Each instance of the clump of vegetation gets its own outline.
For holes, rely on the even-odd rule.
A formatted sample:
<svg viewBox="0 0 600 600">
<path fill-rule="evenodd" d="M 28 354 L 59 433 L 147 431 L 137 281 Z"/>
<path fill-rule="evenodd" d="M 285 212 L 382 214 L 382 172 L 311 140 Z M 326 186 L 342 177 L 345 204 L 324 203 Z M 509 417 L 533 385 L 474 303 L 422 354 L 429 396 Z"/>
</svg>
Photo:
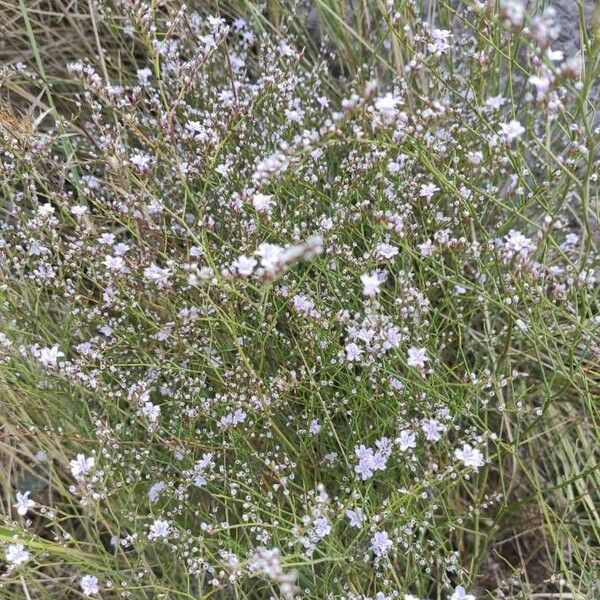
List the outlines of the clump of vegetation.
<svg viewBox="0 0 600 600">
<path fill-rule="evenodd" d="M 2 507 L 0 596 L 7 599 L 84 598 L 178 599 L 343 598 L 354 599 L 593 598 L 599 581 L 598 449 L 600 376 L 598 284 L 598 127 L 594 118 L 599 39 L 582 27 L 581 53 L 568 57 L 554 45 L 558 32 L 552 14 L 509 0 L 452 5 L 385 1 L 348 4 L 319 0 L 293 17 L 293 5 L 96 0 L 84 8 L 20 0 L 9 13 L 14 54 L 0 73 L 5 91 L 0 121 L 2 213 L 0 247 L 0 339 Z"/>
</svg>

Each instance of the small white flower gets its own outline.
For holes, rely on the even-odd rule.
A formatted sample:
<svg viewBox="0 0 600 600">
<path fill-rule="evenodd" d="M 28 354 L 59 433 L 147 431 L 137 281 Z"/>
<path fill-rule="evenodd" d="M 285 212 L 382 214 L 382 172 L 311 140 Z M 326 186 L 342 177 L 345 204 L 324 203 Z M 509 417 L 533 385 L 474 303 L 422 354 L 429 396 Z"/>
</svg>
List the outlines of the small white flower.
<svg viewBox="0 0 600 600">
<path fill-rule="evenodd" d="M 23 544 L 18 543 L 14 543 L 9 545 L 6 549 L 5 556 L 7 561 L 12 565 L 16 566 L 21 564 L 29 560 L 30 556 L 29 552 L 25 550 Z"/>
<path fill-rule="evenodd" d="M 17 513 L 21 516 L 26 515 L 30 508 L 34 507 L 36 503 L 28 497 L 31 492 L 27 491 L 23 493 L 18 491 L 16 494 L 16 498 L 17 502 L 12 506 L 17 509 Z"/>
<path fill-rule="evenodd" d="M 422 256 L 427 257 L 431 256 L 435 247 L 431 240 L 430 241 L 429 239 L 424 242 L 418 245 L 419 251 Z"/>
<path fill-rule="evenodd" d="M 329 520 L 325 517 L 319 517 L 314 520 L 313 525 L 313 532 L 316 537 L 320 539 L 330 534 L 332 528 Z"/>
<path fill-rule="evenodd" d="M 154 264 L 144 269 L 144 277 L 149 281 L 155 283 L 159 287 L 164 287 L 168 282 L 169 277 L 171 276 L 171 271 L 167 268 L 161 268 Z"/>
<path fill-rule="evenodd" d="M 359 360 L 363 353 L 363 351 L 355 342 L 351 342 L 346 345 L 345 349 L 347 357 L 347 360 L 351 362 Z"/>
<path fill-rule="evenodd" d="M 564 54 L 563 52 L 559 50 L 555 51 L 550 48 L 548 48 L 546 52 L 546 56 L 550 61 L 555 62 L 559 62 L 563 60 L 564 58 Z"/>
<path fill-rule="evenodd" d="M 99 236 L 98 241 L 100 244 L 107 245 L 114 245 L 115 241 L 115 235 L 112 233 L 104 233 Z"/>
<path fill-rule="evenodd" d="M 471 594 L 467 594 L 465 588 L 461 586 L 457 586 L 454 591 L 452 595 L 450 596 L 449 600 L 476 600 L 475 596 Z"/>
<path fill-rule="evenodd" d="M 382 280 L 377 272 L 374 272 L 370 274 L 364 274 L 359 277 L 363 286 L 363 295 L 370 297 L 377 295 L 379 293 L 379 289 L 382 283 Z"/>
<path fill-rule="evenodd" d="M 398 98 L 394 97 L 391 93 L 387 93 L 386 95 L 378 98 L 377 99 L 374 104 L 375 108 L 381 115 L 385 120 L 389 121 L 393 120 L 397 113 L 397 107 L 402 101 Z"/>
<path fill-rule="evenodd" d="M 145 68 L 139 69 L 138 69 L 136 74 L 139 84 L 143 87 L 147 85 L 148 83 L 149 78 L 152 76 L 152 72 L 150 68 L 146 67 Z"/>
<path fill-rule="evenodd" d="M 158 481 L 152 485 L 148 493 L 148 497 L 151 503 L 155 503 L 158 501 L 162 493 L 167 487 L 166 481 Z"/>
<path fill-rule="evenodd" d="M 74 216 L 79 217 L 83 216 L 87 210 L 88 210 L 86 206 L 82 205 L 76 205 L 72 207 L 71 206 L 70 211 Z"/>
<path fill-rule="evenodd" d="M 376 557 L 379 558 L 386 556 L 389 552 L 393 545 L 392 541 L 389 538 L 388 533 L 384 531 L 375 533 L 371 539 L 371 548 Z"/>
<path fill-rule="evenodd" d="M 315 419 L 310 422 L 309 429 L 309 433 L 313 436 L 317 435 L 320 431 L 321 430 L 321 426 L 318 420 Z"/>
<path fill-rule="evenodd" d="M 125 264 L 123 258 L 119 256 L 114 256 L 106 255 L 103 262 L 105 266 L 109 271 L 118 272 L 123 272 L 125 269 Z"/>
<path fill-rule="evenodd" d="M 535 250 L 532 240 L 524 235 L 520 232 L 515 230 L 510 230 L 508 235 L 505 238 L 505 246 L 513 252 L 521 254 L 522 256 L 526 256 Z"/>
<path fill-rule="evenodd" d="M 419 196 L 426 198 L 430 201 L 433 196 L 440 189 L 436 185 L 432 184 L 425 184 L 420 187 Z"/>
<path fill-rule="evenodd" d="M 431 36 L 433 41 L 427 44 L 428 51 L 438 56 L 446 53 L 450 46 L 446 40 L 452 35 L 450 31 L 445 30 L 436 29 L 432 31 Z"/>
<path fill-rule="evenodd" d="M 424 421 L 421 427 L 425 435 L 425 439 L 428 441 L 439 441 L 441 438 L 441 431 L 443 431 L 443 427 L 434 419 L 428 419 Z"/>
<path fill-rule="evenodd" d="M 97 577 L 89 575 L 83 576 L 80 582 L 80 586 L 85 596 L 89 596 L 97 594 L 99 592 L 98 579 Z"/>
<path fill-rule="evenodd" d="M 477 469 L 484 465 L 484 458 L 482 454 L 478 449 L 474 448 L 468 444 L 464 444 L 462 449 L 457 449 L 453 452 L 456 459 L 462 461 L 465 466 Z"/>
<path fill-rule="evenodd" d="M 409 348 L 407 358 L 407 364 L 412 367 L 415 367 L 421 369 L 425 369 L 425 364 L 428 360 L 427 354 L 425 348 L 419 348 L 412 346 L 414 347 Z"/>
<path fill-rule="evenodd" d="M 389 260 L 395 257 L 399 252 L 398 248 L 392 245 L 385 243 L 379 243 L 376 247 L 376 254 L 378 258 L 382 259 Z"/>
<path fill-rule="evenodd" d="M 272 196 L 260 193 L 255 193 L 252 199 L 252 203 L 256 211 L 264 213 L 270 213 L 272 209 L 273 201 Z"/>
<path fill-rule="evenodd" d="M 78 480 L 82 480 L 85 475 L 89 473 L 94 466 L 95 462 L 94 457 L 87 457 L 83 454 L 77 454 L 76 459 L 70 461 L 71 472 L 74 478 Z"/>
<path fill-rule="evenodd" d="M 510 122 L 501 124 L 500 127 L 500 135 L 503 140 L 510 143 L 518 138 L 525 132 L 525 128 L 519 122 L 515 120 L 511 120 Z"/>
<path fill-rule="evenodd" d="M 282 258 L 285 252 L 284 248 L 276 244 L 272 244 L 265 242 L 260 244 L 255 252 L 255 254 L 259 256 L 261 265 L 269 275 L 275 273 L 280 266 Z"/>
<path fill-rule="evenodd" d="M 519 317 L 515 322 L 517 328 L 523 332 L 527 332 L 529 329 L 529 325 L 521 319 Z"/>
<path fill-rule="evenodd" d="M 254 258 L 241 255 L 232 264 L 232 266 L 236 271 L 239 275 L 247 277 L 251 275 L 253 271 L 257 264 L 257 260 Z"/>
<path fill-rule="evenodd" d="M 159 420 L 161 410 L 160 406 L 156 405 L 151 402 L 147 401 L 148 402 L 144 402 L 140 409 L 141 414 L 147 418 L 151 423 L 155 423 Z"/>
<path fill-rule="evenodd" d="M 497 96 L 488 98 L 486 102 L 486 106 L 493 109 L 497 109 L 504 105 L 506 101 L 506 100 L 503 96 L 499 95 Z"/>
<path fill-rule="evenodd" d="M 49 367 L 56 367 L 59 358 L 64 357 L 64 353 L 59 350 L 59 345 L 55 345 L 50 348 L 41 348 L 34 351 L 34 355 L 44 366 Z"/>
<path fill-rule="evenodd" d="M 40 216 L 44 218 L 54 214 L 55 210 L 55 209 L 51 204 L 47 203 L 46 203 L 39 206 L 37 211 Z"/>
<path fill-rule="evenodd" d="M 170 522 L 158 519 L 151 524 L 150 529 L 148 534 L 148 538 L 153 541 L 159 539 L 165 539 L 170 535 L 171 531 Z"/>
<path fill-rule="evenodd" d="M 350 509 L 346 511 L 346 515 L 350 522 L 350 526 L 356 528 L 360 528 L 365 520 L 365 516 L 361 508 L 357 508 L 354 510 Z"/>
<path fill-rule="evenodd" d="M 414 449 L 416 446 L 416 434 L 413 432 L 408 430 L 404 430 L 400 432 L 399 436 L 396 441 L 398 444 L 400 451 L 404 452 L 409 449 Z"/>
</svg>

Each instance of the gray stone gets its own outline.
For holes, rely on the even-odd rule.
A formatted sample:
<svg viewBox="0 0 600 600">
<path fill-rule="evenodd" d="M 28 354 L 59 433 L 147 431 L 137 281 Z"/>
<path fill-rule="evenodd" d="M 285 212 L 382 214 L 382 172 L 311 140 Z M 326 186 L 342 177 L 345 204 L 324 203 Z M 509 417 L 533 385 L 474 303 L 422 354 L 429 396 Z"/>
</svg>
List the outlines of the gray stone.
<svg viewBox="0 0 600 600">
<path fill-rule="evenodd" d="M 557 22 L 560 26 L 560 33 L 558 38 L 553 45 L 553 49 L 562 50 L 566 56 L 574 56 L 580 49 L 580 25 L 582 17 L 587 31 L 591 32 L 593 10 L 595 4 L 594 0 L 583 0 L 579 1 L 573 0 L 555 0 L 550 4 L 556 11 L 556 18 Z"/>
</svg>

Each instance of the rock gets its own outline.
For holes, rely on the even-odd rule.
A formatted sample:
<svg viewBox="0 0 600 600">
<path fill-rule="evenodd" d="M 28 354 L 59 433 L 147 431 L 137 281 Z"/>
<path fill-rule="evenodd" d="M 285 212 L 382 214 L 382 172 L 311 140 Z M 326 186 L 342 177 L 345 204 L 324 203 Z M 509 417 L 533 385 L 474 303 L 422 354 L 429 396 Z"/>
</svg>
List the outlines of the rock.
<svg viewBox="0 0 600 600">
<path fill-rule="evenodd" d="M 581 20 L 580 5 L 583 4 L 583 17 L 585 26 L 588 32 L 591 30 L 593 9 L 595 4 L 594 0 L 582 0 L 580 3 L 575 0 L 555 0 L 550 4 L 556 10 L 556 21 L 560 26 L 560 30 L 559 37 L 553 45 L 553 49 L 558 50 L 562 50 L 566 56 L 574 56 L 580 51 L 580 28 Z"/>
</svg>

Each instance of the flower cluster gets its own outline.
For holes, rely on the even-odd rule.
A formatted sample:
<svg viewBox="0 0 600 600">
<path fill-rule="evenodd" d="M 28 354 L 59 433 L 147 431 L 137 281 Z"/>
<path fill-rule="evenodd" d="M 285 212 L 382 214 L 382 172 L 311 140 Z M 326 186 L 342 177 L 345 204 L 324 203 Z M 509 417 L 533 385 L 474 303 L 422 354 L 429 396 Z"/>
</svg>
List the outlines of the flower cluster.
<svg viewBox="0 0 600 600">
<path fill-rule="evenodd" d="M 505 539 L 520 539 L 506 507 L 538 501 L 525 485 L 552 478 L 556 469 L 528 470 L 540 453 L 531 443 L 567 421 L 587 436 L 592 422 L 559 404 L 597 391 L 597 238 L 593 206 L 598 194 L 597 130 L 586 110 L 590 82 L 578 59 L 553 48 L 557 37 L 552 11 L 535 16 L 517 1 L 476 2 L 460 8 L 461 18 L 425 23 L 411 3 L 381 2 L 364 46 L 383 54 L 335 77 L 328 52 L 315 59 L 301 37 L 264 32 L 263 21 L 193 12 L 186 2 L 100 1 L 91 19 L 114 37 L 103 49 L 70 62 L 58 85 L 28 66 L 7 65 L 0 75 L 17 80 L 14 89 L 48 90 L 48 111 L 28 134 L 0 124 L 0 179 L 5 195 L 0 233 L 0 376 L 6 389 L 7 434 L 19 437 L 12 498 L 6 500 L 3 574 L 13 597 L 46 584 L 55 597 L 258 597 L 475 600 L 467 585 L 486 580 L 480 569 L 512 561 Z M 564 567 L 562 553 L 552 548 L 557 561 L 544 583 Z M 512 583 L 508 574 L 495 589 L 499 598 Z M 574 514 L 593 514 L 586 501 Z"/>
</svg>

